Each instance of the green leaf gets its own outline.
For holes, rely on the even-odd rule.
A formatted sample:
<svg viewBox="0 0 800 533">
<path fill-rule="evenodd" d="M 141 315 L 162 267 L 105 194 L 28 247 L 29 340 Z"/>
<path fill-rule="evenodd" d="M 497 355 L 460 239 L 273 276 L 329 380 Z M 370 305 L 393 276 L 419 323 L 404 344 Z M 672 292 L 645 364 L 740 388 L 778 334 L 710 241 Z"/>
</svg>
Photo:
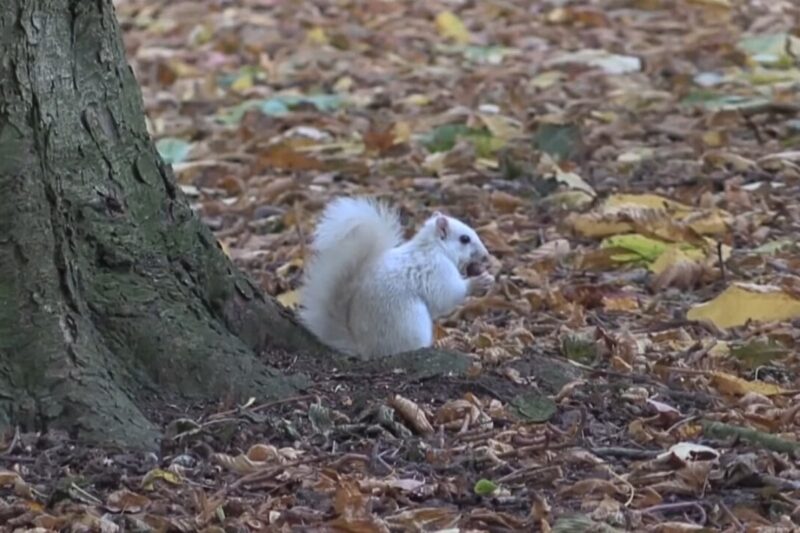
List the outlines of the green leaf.
<svg viewBox="0 0 800 533">
<path fill-rule="evenodd" d="M 792 247 L 795 243 L 795 241 L 791 239 L 781 239 L 779 240 L 771 241 L 761 245 L 753 250 L 754 253 L 761 254 L 765 254 L 770 255 L 778 252 L 784 249 Z"/>
<path fill-rule="evenodd" d="M 516 50 L 499 46 L 466 46 L 463 51 L 464 57 L 469 61 L 480 64 L 488 64 L 497 65 L 501 64 L 506 56 L 515 52 Z"/>
<path fill-rule="evenodd" d="M 651 262 L 655 261 L 668 247 L 667 243 L 638 234 L 626 234 L 611 236 L 602 241 L 601 247 L 607 247 L 624 249 L 632 252 L 623 256 L 613 256 L 612 259 L 619 262 L 634 262 L 638 261 Z"/>
<path fill-rule="evenodd" d="M 533 141 L 536 148 L 539 150 L 549 154 L 557 160 L 563 160 L 575 158 L 581 149 L 580 130 L 575 124 L 554 124 L 546 123 L 540 125 L 534 135 Z"/>
<path fill-rule="evenodd" d="M 285 102 L 280 99 L 270 99 L 262 102 L 258 105 L 258 109 L 264 114 L 268 116 L 282 116 L 288 114 L 290 111 L 289 106 Z"/>
<path fill-rule="evenodd" d="M 475 146 L 477 155 L 480 157 L 489 157 L 505 146 L 506 142 L 503 140 L 493 136 L 486 130 L 480 130 L 476 132 L 470 133 L 466 136 Z"/>
<path fill-rule="evenodd" d="M 642 63 L 640 58 L 633 56 L 628 56 L 610 53 L 604 50 L 596 49 L 585 49 L 574 52 L 565 52 L 545 63 L 547 67 L 560 66 L 575 64 L 586 65 L 594 68 L 598 68 L 610 75 L 617 75 L 640 71 L 642 67 Z"/>
<path fill-rule="evenodd" d="M 226 125 L 231 125 L 238 124 L 249 110 L 257 108 L 261 105 L 261 101 L 257 100 L 248 100 L 226 110 L 219 119 Z"/>
<path fill-rule="evenodd" d="M 731 110 L 745 110 L 751 108 L 757 108 L 769 103 L 770 99 L 758 96 L 727 95 L 705 90 L 693 91 L 682 100 L 681 105 L 688 106 L 701 106 L 710 111 Z"/>
<path fill-rule="evenodd" d="M 344 102 L 344 100 L 342 96 L 334 94 L 320 94 L 304 97 L 303 97 L 299 103 L 310 103 L 320 111 L 325 112 L 332 112 L 341 107 Z"/>
<path fill-rule="evenodd" d="M 189 154 L 193 146 L 192 144 L 184 140 L 176 138 L 162 138 L 156 142 L 156 147 L 163 160 L 169 164 L 175 164 L 183 162 Z"/>
<path fill-rule="evenodd" d="M 438 127 L 422 137 L 422 144 L 431 152 L 443 152 L 452 149 L 459 137 L 464 135 L 471 129 L 462 124 L 447 124 Z"/>
<path fill-rule="evenodd" d="M 226 110 L 219 119 L 224 123 L 230 125 L 238 124 L 246 112 L 252 109 L 257 109 L 262 113 L 268 116 L 283 116 L 291 112 L 293 108 L 302 105 L 310 105 L 320 112 L 332 112 L 340 108 L 345 102 L 345 98 L 340 95 L 333 94 L 300 95 L 292 94 L 278 95 L 268 99 L 258 99 L 248 100 Z"/>
<path fill-rule="evenodd" d="M 556 413 L 557 407 L 554 401 L 549 397 L 535 393 L 526 393 L 513 398 L 510 403 L 516 415 L 527 420 L 538 423 L 546 422 Z"/>
<path fill-rule="evenodd" d="M 497 490 L 497 485 L 491 481 L 486 479 L 481 479 L 477 481 L 474 487 L 474 491 L 477 495 L 482 496 L 486 496 L 491 494 Z"/>
<path fill-rule="evenodd" d="M 506 145 L 505 141 L 493 136 L 487 128 L 470 128 L 463 124 L 447 124 L 438 127 L 419 138 L 421 142 L 430 153 L 445 152 L 451 150 L 461 138 L 470 141 L 475 147 L 478 157 L 488 157 L 494 154 Z"/>
<path fill-rule="evenodd" d="M 795 52 L 800 51 L 800 39 L 786 33 L 776 33 L 774 34 L 762 34 L 745 37 L 739 41 L 738 45 L 739 49 L 749 55 L 752 60 L 759 63 L 777 67 L 789 67 L 793 66 L 794 62 L 792 55 L 787 52 L 787 40 L 789 49 Z"/>
<path fill-rule="evenodd" d="M 597 346 L 593 340 L 577 334 L 566 334 L 562 339 L 562 352 L 565 357 L 571 360 L 586 364 L 592 364 L 597 355 Z"/>
<path fill-rule="evenodd" d="M 755 368 L 769 363 L 789 353 L 789 350 L 784 346 L 773 340 L 762 340 L 756 339 L 744 345 L 731 348 L 731 355 L 745 363 L 751 368 Z"/>
</svg>

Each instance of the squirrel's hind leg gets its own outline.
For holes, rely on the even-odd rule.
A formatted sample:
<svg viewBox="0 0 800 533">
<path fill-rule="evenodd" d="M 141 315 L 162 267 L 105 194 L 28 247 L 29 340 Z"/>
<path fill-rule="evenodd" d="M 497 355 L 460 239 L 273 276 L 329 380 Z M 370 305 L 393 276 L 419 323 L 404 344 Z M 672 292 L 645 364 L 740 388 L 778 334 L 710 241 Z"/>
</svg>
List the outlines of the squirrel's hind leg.
<svg viewBox="0 0 800 533">
<path fill-rule="evenodd" d="M 360 320 L 353 324 L 358 331 L 356 335 L 359 346 L 359 352 L 369 357 L 387 356 L 429 347 L 433 344 L 433 323 L 427 307 L 423 301 L 415 299 L 407 302 L 393 302 L 391 307 L 392 312 L 387 315 L 376 313 L 369 315 L 363 315 Z"/>
</svg>

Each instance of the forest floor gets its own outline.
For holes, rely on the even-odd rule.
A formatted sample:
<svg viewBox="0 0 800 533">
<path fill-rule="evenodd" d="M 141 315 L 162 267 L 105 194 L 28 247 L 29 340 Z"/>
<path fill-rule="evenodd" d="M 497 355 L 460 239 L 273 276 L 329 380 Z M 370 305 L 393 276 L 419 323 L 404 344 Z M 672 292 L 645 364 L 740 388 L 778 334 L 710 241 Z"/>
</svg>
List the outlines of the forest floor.
<svg viewBox="0 0 800 533">
<path fill-rule="evenodd" d="M 182 188 L 235 262 L 287 307 L 294 306 L 308 238 L 324 202 L 339 194 L 378 194 L 399 208 L 410 231 L 437 209 L 474 225 L 495 257 L 496 287 L 437 325 L 437 346 L 470 354 L 474 361 L 466 377 L 431 378 L 348 371 L 272 353 L 276 367 L 308 375 L 313 386 L 296 397 L 238 405 L 227 402 L 158 412 L 166 433 L 159 456 L 80 447 L 60 434 L 7 436 L 0 453 L 0 530 L 73 527 L 73 531 L 590 531 L 799 531 L 800 527 L 800 128 L 800 9 L 793 0 L 397 1 L 116 1 L 128 55 L 142 88 L 151 131 Z"/>
</svg>

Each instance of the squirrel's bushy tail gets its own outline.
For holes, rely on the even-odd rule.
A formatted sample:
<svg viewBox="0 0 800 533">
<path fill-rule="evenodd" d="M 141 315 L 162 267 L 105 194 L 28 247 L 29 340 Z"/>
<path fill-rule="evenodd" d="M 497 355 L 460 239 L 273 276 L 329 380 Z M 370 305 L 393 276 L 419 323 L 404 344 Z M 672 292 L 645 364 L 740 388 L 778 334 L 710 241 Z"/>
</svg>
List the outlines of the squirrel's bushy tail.
<svg viewBox="0 0 800 533">
<path fill-rule="evenodd" d="M 396 212 L 384 203 L 366 198 L 343 198 L 334 200 L 326 206 L 318 223 L 313 238 L 311 256 L 307 261 L 304 270 L 304 281 L 300 293 L 299 317 L 302 323 L 323 343 L 345 353 L 354 354 L 356 347 L 348 328 L 347 311 L 356 280 L 360 278 L 364 266 L 388 250 L 402 243 L 402 228 Z"/>
</svg>

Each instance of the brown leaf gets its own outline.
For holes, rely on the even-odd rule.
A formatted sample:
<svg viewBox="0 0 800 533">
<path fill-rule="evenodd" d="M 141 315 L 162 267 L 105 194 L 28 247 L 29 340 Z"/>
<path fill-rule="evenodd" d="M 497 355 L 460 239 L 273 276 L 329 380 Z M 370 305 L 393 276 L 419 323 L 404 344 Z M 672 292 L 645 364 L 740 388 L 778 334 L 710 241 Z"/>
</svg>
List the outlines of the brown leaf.
<svg viewBox="0 0 800 533">
<path fill-rule="evenodd" d="M 444 507 L 423 507 L 414 509 L 407 509 L 389 516 L 386 519 L 387 523 L 396 528 L 400 528 L 410 531 L 437 531 L 446 530 L 455 527 L 461 516 L 456 509 Z"/>
<path fill-rule="evenodd" d="M 275 169 L 301 171 L 318 170 L 323 168 L 323 164 L 319 161 L 300 152 L 294 150 L 290 145 L 284 144 L 277 144 L 269 147 L 260 153 L 258 159 L 258 172 Z"/>
<path fill-rule="evenodd" d="M 477 232 L 487 248 L 492 253 L 500 254 L 513 252 L 515 249 L 508 244 L 508 236 L 502 232 L 496 222 L 492 222 L 484 226 L 477 228 Z"/>
<path fill-rule="evenodd" d="M 108 495 L 106 505 L 109 511 L 117 513 L 122 512 L 133 513 L 137 513 L 149 507 L 150 503 L 150 499 L 145 496 L 124 489 L 113 492 Z"/>
<path fill-rule="evenodd" d="M 370 151 L 377 152 L 380 154 L 387 152 L 395 145 L 395 134 L 392 128 L 381 130 L 370 130 L 363 135 L 363 140 L 365 144 L 365 148 Z"/>
<path fill-rule="evenodd" d="M 421 434 L 426 435 L 433 433 L 434 429 L 430 424 L 425 413 L 417 404 L 410 400 L 399 395 L 395 395 L 389 400 L 389 405 L 394 408 L 403 419 L 411 425 L 414 430 Z"/>
<path fill-rule="evenodd" d="M 501 213 L 513 213 L 519 208 L 525 206 L 528 202 L 523 199 L 502 191 L 493 191 L 490 196 L 490 200 L 494 209 Z"/>
<path fill-rule="evenodd" d="M 598 496 L 606 495 L 615 496 L 621 495 L 626 492 L 619 488 L 611 481 L 600 479 L 584 479 L 576 482 L 559 490 L 559 495 L 566 497 L 580 497 L 584 498 L 591 495 Z"/>
</svg>

